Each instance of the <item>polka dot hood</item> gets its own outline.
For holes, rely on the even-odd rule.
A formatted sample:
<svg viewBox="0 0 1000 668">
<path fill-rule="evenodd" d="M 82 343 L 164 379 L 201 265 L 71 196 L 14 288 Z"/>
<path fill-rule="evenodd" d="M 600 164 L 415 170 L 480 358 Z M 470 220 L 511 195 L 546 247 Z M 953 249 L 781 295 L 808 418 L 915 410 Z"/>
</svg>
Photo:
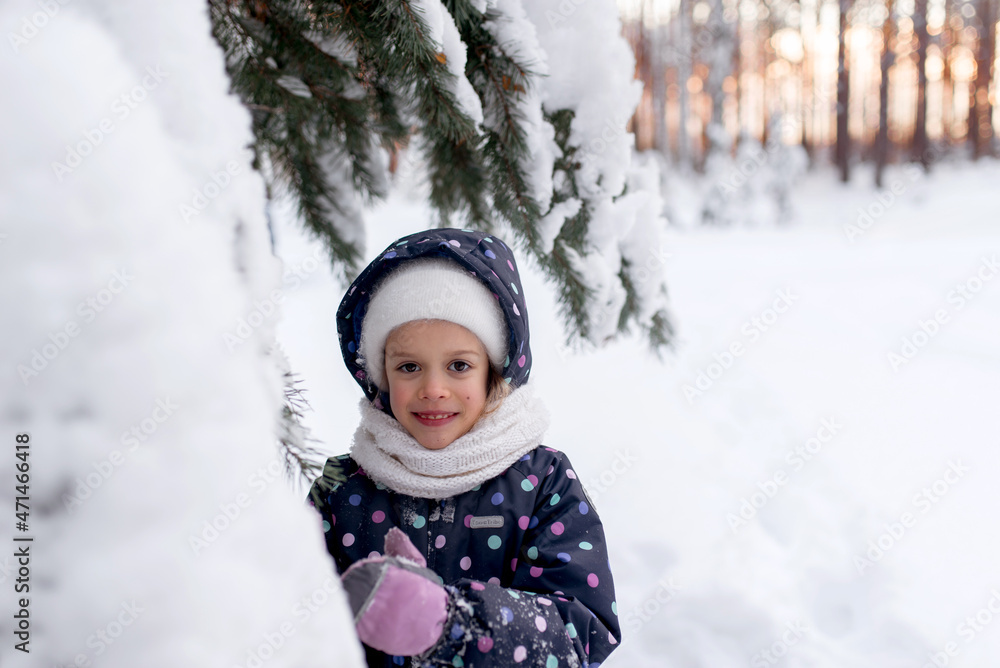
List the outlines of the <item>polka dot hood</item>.
<svg viewBox="0 0 1000 668">
<path fill-rule="evenodd" d="M 372 295 L 382 280 L 402 263 L 418 258 L 441 257 L 451 259 L 483 281 L 497 299 L 505 318 L 508 331 L 507 354 L 501 373 L 514 388 L 526 383 L 531 367 L 531 358 L 527 309 L 514 255 L 504 242 L 494 236 L 468 229 L 441 228 L 427 230 L 404 237 L 392 243 L 367 266 L 350 286 L 337 311 L 337 325 L 340 348 L 348 370 L 375 407 L 391 415 L 387 393 L 380 391 L 367 375 L 358 351 L 364 318 Z"/>
</svg>

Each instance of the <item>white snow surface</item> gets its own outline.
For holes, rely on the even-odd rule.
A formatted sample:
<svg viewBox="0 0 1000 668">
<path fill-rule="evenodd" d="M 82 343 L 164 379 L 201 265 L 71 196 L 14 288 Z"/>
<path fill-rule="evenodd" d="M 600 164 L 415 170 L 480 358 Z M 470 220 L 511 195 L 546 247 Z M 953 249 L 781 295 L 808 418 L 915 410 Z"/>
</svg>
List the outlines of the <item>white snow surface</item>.
<svg viewBox="0 0 1000 668">
<path fill-rule="evenodd" d="M 1000 163 L 941 165 L 928 178 L 901 167 L 889 170 L 887 184 L 898 183 L 892 202 L 872 189 L 870 170 L 858 170 L 851 184 L 841 187 L 831 169 L 808 175 L 792 193 L 795 221 L 751 230 L 686 227 L 701 211 L 698 193 L 670 192 L 667 197 L 679 224 L 659 230 L 670 253 L 665 259 L 672 315 L 678 328 L 677 350 L 659 362 L 639 337 L 622 339 L 593 352 L 566 349 L 551 287 L 528 261 L 520 263 L 531 323 L 534 365 L 531 378 L 554 415 L 545 443 L 567 452 L 593 497 L 607 532 L 624 640 L 604 666 L 665 668 L 794 667 L 924 668 L 945 657 L 951 666 L 988 667 L 1000 661 L 1000 582 L 996 568 L 1000 412 L 1000 279 L 992 268 L 1000 258 L 1000 233 L 995 224 Z M 278 331 L 314 408 L 305 421 L 330 454 L 347 452 L 357 421 L 357 388 L 338 353 L 334 315 L 344 290 L 323 271 L 311 275 L 289 298 Z M 376 252 L 403 235 L 429 227 L 434 216 L 420 203 L 395 197 L 369 213 L 368 247 Z M 309 257 L 315 248 L 279 215 L 278 250 L 290 265 Z M 936 332 L 896 371 L 887 357 L 922 328 Z M 881 199 L 888 203 L 859 238 L 844 231 Z M 685 394 L 704 371 L 700 395 Z M 936 330 L 927 323 L 943 310 L 945 319 Z M 742 353 L 726 357 L 736 343 Z"/>
<path fill-rule="evenodd" d="M 6 2 L 0 10 L 3 160 L 0 167 L 0 300 L 3 314 L 3 370 L 0 386 L 0 432 L 7 441 L 0 469 L 3 528 L 0 664 L 7 668 L 50 666 L 246 666 L 265 657 L 267 666 L 362 666 L 364 661 L 316 514 L 304 502 L 305 492 L 286 482 L 276 459 L 276 418 L 282 402 L 280 378 L 267 352 L 274 340 L 283 268 L 269 248 L 262 181 L 249 167 L 250 117 L 229 89 L 222 52 L 211 37 L 205 2 L 189 0 L 156 5 L 82 0 L 72 3 Z M 14 436 L 30 433 L 29 525 L 30 547 L 30 600 L 30 654 L 13 649 L 14 577 Z"/>
</svg>

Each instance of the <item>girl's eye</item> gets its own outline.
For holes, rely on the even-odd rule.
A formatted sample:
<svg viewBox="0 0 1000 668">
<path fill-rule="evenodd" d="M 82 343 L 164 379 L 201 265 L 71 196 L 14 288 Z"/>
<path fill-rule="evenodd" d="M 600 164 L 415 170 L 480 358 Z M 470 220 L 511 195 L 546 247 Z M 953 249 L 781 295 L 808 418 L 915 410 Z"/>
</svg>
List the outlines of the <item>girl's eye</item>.
<svg viewBox="0 0 1000 668">
<path fill-rule="evenodd" d="M 462 372 L 470 368 L 469 364 L 463 361 L 459 360 L 452 363 L 452 366 L 462 365 L 460 368 L 455 368 L 455 371 Z"/>
<path fill-rule="evenodd" d="M 406 373 L 411 373 L 415 371 L 417 366 L 415 363 L 405 363 L 398 368 Z M 411 370 L 406 368 L 408 367 L 415 367 Z"/>
</svg>

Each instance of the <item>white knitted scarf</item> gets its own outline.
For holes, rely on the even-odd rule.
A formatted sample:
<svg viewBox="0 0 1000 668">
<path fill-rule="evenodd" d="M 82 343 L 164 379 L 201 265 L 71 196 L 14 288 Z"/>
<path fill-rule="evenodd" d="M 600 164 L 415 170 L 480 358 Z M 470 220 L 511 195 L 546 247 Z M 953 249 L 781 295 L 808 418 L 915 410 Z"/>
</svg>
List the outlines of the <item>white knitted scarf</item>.
<svg viewBox="0 0 1000 668">
<path fill-rule="evenodd" d="M 374 407 L 365 398 L 360 401 L 361 421 L 355 433 L 350 454 L 372 479 L 399 493 L 421 498 L 442 499 L 462 493 L 500 474 L 525 454 L 539 446 L 550 421 L 550 415 L 541 400 L 535 396 L 531 384 L 515 388 L 492 414 L 480 418 L 468 432 L 441 450 L 431 450 L 424 447 L 395 419 Z"/>
</svg>

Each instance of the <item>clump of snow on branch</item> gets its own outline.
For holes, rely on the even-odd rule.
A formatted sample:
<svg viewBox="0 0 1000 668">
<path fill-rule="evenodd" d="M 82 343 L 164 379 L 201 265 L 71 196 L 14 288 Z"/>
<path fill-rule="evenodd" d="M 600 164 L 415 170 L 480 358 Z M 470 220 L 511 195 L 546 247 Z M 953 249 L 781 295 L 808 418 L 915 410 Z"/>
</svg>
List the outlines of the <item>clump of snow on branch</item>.
<svg viewBox="0 0 1000 668">
<path fill-rule="evenodd" d="M 636 176 L 635 185 L 652 189 L 645 205 L 633 197 L 620 198 L 627 186 L 633 157 L 634 138 L 625 128 L 641 97 L 642 84 L 633 79 L 635 64 L 633 52 L 620 33 L 620 23 L 615 3 L 589 3 L 585 5 L 555 0 L 540 0 L 523 4 L 536 27 L 540 46 L 548 56 L 549 76 L 542 80 L 541 97 L 545 110 L 551 113 L 564 108 L 574 111 L 569 144 L 577 149 L 575 157 L 580 166 L 575 175 L 580 202 L 571 199 L 550 211 L 541 224 L 543 242 L 555 238 L 567 216 L 575 215 L 583 205 L 590 209 L 586 254 L 568 252 L 569 259 L 593 293 L 590 309 L 589 339 L 597 344 L 616 336 L 618 316 L 627 299 L 626 290 L 620 277 L 623 256 L 629 261 L 625 271 L 633 285 L 641 286 L 640 297 L 653 300 L 640 305 L 640 312 L 652 313 L 659 309 L 662 286 L 662 267 L 646 268 L 642 276 L 631 274 L 646 262 L 635 241 L 630 239 L 638 211 L 643 210 L 643 224 L 635 231 L 636 239 L 648 240 L 654 227 L 664 225 L 657 208 L 659 183 Z"/>
<path fill-rule="evenodd" d="M 620 21 L 614 3 L 588 3 L 585 7 L 554 0 L 540 0 L 524 3 L 527 14 L 536 26 L 540 46 L 547 55 L 550 75 L 543 80 L 541 95 L 546 110 L 571 109 L 575 112 L 570 142 L 581 149 L 583 165 L 577 179 L 584 196 L 592 200 L 612 197 L 622 193 L 634 143 L 632 135 L 625 128 L 641 96 L 642 83 L 633 79 L 635 60 L 631 49 L 620 33 Z"/>
<path fill-rule="evenodd" d="M 452 92 L 462 112 L 477 124 L 483 123 L 483 111 L 480 99 L 465 74 L 465 67 L 467 59 L 466 47 L 462 40 L 453 18 L 440 0 L 411 0 L 412 7 L 420 13 L 428 29 L 427 37 L 444 57 L 446 66 L 454 78 Z"/>
<path fill-rule="evenodd" d="M 528 19 L 521 0 L 497 0 L 492 10 L 497 16 L 484 22 L 484 27 L 493 35 L 501 49 L 530 69 L 529 85 L 515 97 L 515 108 L 513 112 L 525 134 L 526 152 L 519 165 L 527 176 L 528 193 L 539 206 L 541 211 L 546 211 L 550 208 L 553 192 L 553 168 L 555 157 L 560 152 L 554 140 L 554 127 L 543 118 L 541 90 L 549 73 L 546 54 L 540 47 L 535 27 Z M 484 125 L 491 128 L 504 121 L 498 110 L 489 110 Z"/>
<path fill-rule="evenodd" d="M 648 154 L 637 154 L 633 159 L 627 175 L 627 194 L 615 201 L 620 209 L 628 212 L 633 222 L 618 244 L 621 254 L 628 262 L 630 279 L 638 297 L 640 321 L 647 322 L 659 311 L 667 309 L 666 290 L 661 278 L 666 263 L 672 255 L 666 250 L 665 221 L 662 213 L 664 204 L 660 191 L 660 168 L 655 156 Z"/>
<path fill-rule="evenodd" d="M 538 224 L 538 231 L 542 250 L 546 253 L 552 253 L 555 239 L 558 235 L 566 219 L 575 216 L 579 211 L 582 205 L 581 199 L 575 198 L 570 198 L 552 206 L 548 214 L 541 218 Z"/>
</svg>

